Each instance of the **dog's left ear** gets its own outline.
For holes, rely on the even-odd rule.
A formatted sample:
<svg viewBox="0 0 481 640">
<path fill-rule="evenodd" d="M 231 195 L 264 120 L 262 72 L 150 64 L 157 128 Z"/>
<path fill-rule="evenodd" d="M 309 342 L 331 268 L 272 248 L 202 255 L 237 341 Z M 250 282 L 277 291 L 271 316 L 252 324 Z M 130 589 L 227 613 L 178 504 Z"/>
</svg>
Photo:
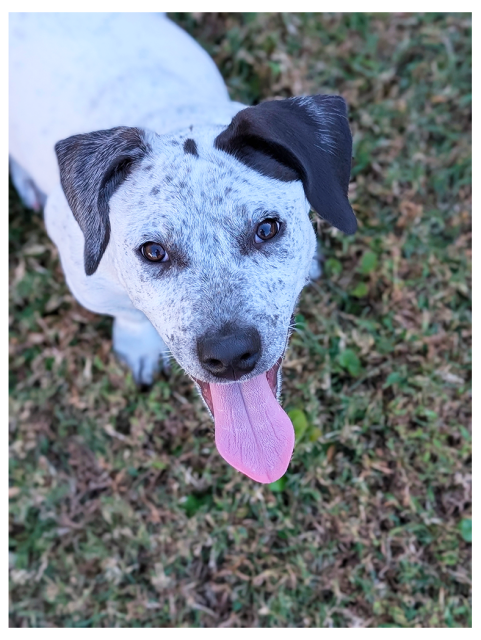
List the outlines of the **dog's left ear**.
<svg viewBox="0 0 481 640">
<path fill-rule="evenodd" d="M 75 135 L 59 142 L 55 146 L 60 172 L 61 184 L 71 210 L 84 235 L 84 263 L 86 275 L 95 273 L 110 239 L 109 200 L 115 191 L 131 172 L 135 165 L 152 150 L 147 141 L 145 131 L 137 128 L 117 127 L 112 129 L 83 134 Z"/>
<path fill-rule="evenodd" d="M 284 181 L 301 180 L 309 203 L 319 216 L 346 234 L 355 233 L 357 222 L 347 197 L 351 166 L 352 138 L 348 123 L 346 103 L 342 97 L 331 95 L 316 95 L 265 102 L 242 110 L 233 119 L 230 126 L 215 138 L 214 146 L 231 154 L 239 160 L 264 175 Z"/>
</svg>

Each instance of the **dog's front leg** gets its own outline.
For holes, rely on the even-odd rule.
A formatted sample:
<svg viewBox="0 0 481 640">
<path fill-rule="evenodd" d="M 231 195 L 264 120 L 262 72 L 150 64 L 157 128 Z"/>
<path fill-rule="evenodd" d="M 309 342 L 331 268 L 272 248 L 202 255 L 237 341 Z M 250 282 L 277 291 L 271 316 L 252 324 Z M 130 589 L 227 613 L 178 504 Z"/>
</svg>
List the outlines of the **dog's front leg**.
<svg viewBox="0 0 481 640">
<path fill-rule="evenodd" d="M 23 168 L 10 156 L 9 161 L 10 176 L 15 187 L 23 203 L 26 207 L 38 212 L 44 207 L 46 199 L 44 194 L 38 189 L 33 180 Z"/>
<path fill-rule="evenodd" d="M 128 365 L 132 372 L 134 379 L 138 385 L 144 385 L 148 386 L 152 384 L 155 376 L 162 367 L 166 372 L 169 368 L 169 352 L 161 337 L 144 314 L 140 311 L 129 311 L 115 315 L 113 327 L 113 348 L 118 357 Z"/>
</svg>

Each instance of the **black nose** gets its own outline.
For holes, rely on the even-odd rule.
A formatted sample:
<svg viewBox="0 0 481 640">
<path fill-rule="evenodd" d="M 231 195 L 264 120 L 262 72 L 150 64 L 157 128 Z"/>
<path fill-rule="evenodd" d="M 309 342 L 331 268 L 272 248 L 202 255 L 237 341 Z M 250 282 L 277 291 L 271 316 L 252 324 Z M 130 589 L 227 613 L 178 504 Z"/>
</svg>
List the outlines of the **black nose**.
<svg viewBox="0 0 481 640">
<path fill-rule="evenodd" d="M 261 342 L 259 334 L 255 328 L 238 328 L 230 327 L 229 330 L 213 334 L 206 334 L 199 339 L 197 345 L 199 358 L 205 370 L 217 377 L 227 380 L 237 380 L 243 375 L 252 371 L 260 358 L 261 352 Z"/>
</svg>

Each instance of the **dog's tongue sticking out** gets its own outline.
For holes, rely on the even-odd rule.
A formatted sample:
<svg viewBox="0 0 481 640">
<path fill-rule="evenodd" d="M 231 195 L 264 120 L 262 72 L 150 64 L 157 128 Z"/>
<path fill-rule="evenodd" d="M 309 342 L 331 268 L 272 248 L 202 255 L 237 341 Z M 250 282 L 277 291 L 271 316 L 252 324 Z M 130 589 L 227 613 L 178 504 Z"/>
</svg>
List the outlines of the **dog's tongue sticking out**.
<svg viewBox="0 0 481 640">
<path fill-rule="evenodd" d="M 294 447 L 295 435 L 292 423 L 275 398 L 267 380 L 265 373 L 243 383 L 223 384 L 210 384 L 210 388 L 214 412 L 216 445 L 220 454 L 229 464 L 255 481 L 262 483 L 271 483 L 283 476 L 289 464 Z"/>
</svg>

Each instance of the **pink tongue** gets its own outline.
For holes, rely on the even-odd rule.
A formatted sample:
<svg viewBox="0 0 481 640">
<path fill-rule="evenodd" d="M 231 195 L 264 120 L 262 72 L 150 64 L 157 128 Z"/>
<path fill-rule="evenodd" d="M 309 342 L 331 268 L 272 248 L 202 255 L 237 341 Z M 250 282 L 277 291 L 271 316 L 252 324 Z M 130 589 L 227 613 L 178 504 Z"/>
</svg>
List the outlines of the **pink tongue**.
<svg viewBox="0 0 481 640">
<path fill-rule="evenodd" d="M 292 423 L 275 398 L 264 373 L 244 383 L 222 384 L 210 384 L 210 388 L 214 412 L 216 445 L 221 456 L 236 469 L 256 481 L 262 483 L 271 483 L 282 477 L 287 469 L 293 452 L 295 437 Z"/>
</svg>

